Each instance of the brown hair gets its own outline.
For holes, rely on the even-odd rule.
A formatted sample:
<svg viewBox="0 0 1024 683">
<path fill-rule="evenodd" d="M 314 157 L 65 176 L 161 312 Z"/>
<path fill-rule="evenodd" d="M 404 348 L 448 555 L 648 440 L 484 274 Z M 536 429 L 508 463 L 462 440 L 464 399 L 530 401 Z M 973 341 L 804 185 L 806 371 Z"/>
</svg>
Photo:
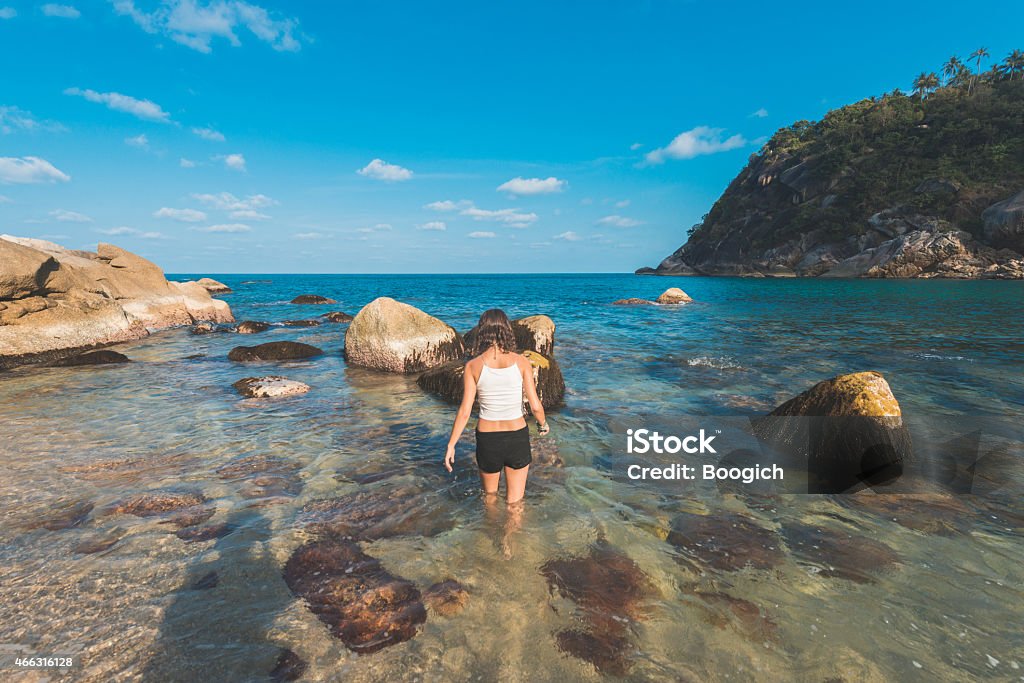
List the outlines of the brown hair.
<svg viewBox="0 0 1024 683">
<path fill-rule="evenodd" d="M 508 316 L 500 309 L 490 309 L 483 313 L 478 323 L 474 340 L 472 355 L 479 355 L 493 346 L 497 346 L 502 352 L 514 352 L 516 348 L 515 338 Z"/>
</svg>

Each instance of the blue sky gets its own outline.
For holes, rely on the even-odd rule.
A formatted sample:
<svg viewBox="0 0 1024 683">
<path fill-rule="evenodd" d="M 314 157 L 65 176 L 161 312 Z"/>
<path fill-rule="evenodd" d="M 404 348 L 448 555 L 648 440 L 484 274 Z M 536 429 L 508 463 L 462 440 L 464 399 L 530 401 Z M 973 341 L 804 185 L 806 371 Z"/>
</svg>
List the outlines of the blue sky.
<svg viewBox="0 0 1024 683">
<path fill-rule="evenodd" d="M 897 88 L 908 88 L 915 75 L 985 45 L 997 59 L 1021 45 L 1022 3 L 1009 1 L 979 12 L 952 2 L 838 4 L 637 0 L 558 2 L 316 2 L 133 0 L 46 3 L 0 0 L 0 232 L 45 238 L 80 249 L 108 240 L 152 259 L 169 272 L 621 272 L 656 263 L 677 247 L 766 136 L 798 119 L 817 119 L 830 108 Z"/>
</svg>

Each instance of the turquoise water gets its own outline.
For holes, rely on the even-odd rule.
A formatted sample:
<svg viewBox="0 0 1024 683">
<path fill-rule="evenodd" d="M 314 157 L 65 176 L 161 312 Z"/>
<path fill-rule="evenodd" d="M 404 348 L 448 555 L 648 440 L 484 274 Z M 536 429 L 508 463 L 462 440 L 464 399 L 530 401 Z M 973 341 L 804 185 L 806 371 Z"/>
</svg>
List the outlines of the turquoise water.
<svg viewBox="0 0 1024 683">
<path fill-rule="evenodd" d="M 603 540 L 635 563 L 654 587 L 627 626 L 624 678 L 632 680 L 1017 680 L 1021 675 L 1024 566 L 1020 425 L 1024 416 L 1024 282 L 766 280 L 615 275 L 391 276 L 224 275 L 237 320 L 283 321 L 357 309 L 377 296 L 393 296 L 466 330 L 486 307 L 502 307 L 513 317 L 544 312 L 556 321 L 556 353 L 568 387 L 566 406 L 552 416 L 553 433 L 534 447 L 564 464 L 534 472 L 520 529 L 509 535 L 503 511 L 487 515 L 475 493 L 471 437 L 460 444 L 458 473 L 446 478 L 439 468 L 453 410 L 417 389 L 412 378 L 347 367 L 341 355 L 345 325 L 273 329 L 260 335 L 192 335 L 180 328 L 116 347 L 135 361 L 131 365 L 96 368 L 23 368 L 0 376 L 3 440 L 0 643 L 34 644 L 36 650 L 82 653 L 74 679 L 264 680 L 284 647 L 306 660 L 308 680 L 600 680 L 616 676 L 558 647 L 557 633 L 587 624 L 586 610 L 550 588 L 540 568 L 554 558 L 582 557 Z M 914 503 L 906 517 L 938 520 L 941 529 L 895 523 L 893 516 L 828 497 L 732 495 L 711 487 L 647 486 L 628 481 L 617 466 L 622 428 L 652 421 L 733 422 L 763 413 L 824 378 L 863 369 L 886 375 L 921 453 L 980 428 L 980 452 L 1004 452 L 999 486 Z M 450 576 L 465 584 L 470 598 L 463 612 L 446 618 L 431 612 L 413 639 L 372 654 L 355 655 L 336 639 L 282 581 L 282 567 L 296 547 L 313 537 L 303 505 L 359 492 L 412 501 L 410 532 L 361 544 L 389 570 L 423 588 Z M 754 520 L 783 554 L 770 568 L 723 568 L 701 551 L 668 542 L 674 520 L 685 514 Z M 187 544 L 163 516 L 138 517 L 115 511 L 118 503 L 137 493 L 183 488 L 201 492 L 215 511 L 207 524 L 229 524 L 230 534 Z M 280 339 L 304 340 L 327 352 L 312 361 L 241 366 L 225 359 L 231 347 Z M 230 383 L 253 374 L 283 374 L 313 387 L 306 395 L 277 401 L 241 401 Z M 819 525 L 848 536 L 854 559 L 801 554 L 793 529 Z M 860 582 L 829 575 L 836 564 L 871 556 L 869 540 L 885 543 L 899 558 Z M 653 298 L 669 286 L 681 286 L 696 302 L 682 307 L 617 307 L 609 302 L 626 297 Z M 283 462 L 267 481 L 225 474 L 224 467 L 249 456 Z M 70 504 L 93 505 L 76 524 L 50 530 L 38 524 Z M 332 297 L 338 304 L 299 307 L 286 302 L 304 292 Z M 112 541 L 100 553 L 75 552 L 83 541 Z M 218 585 L 201 591 L 191 586 L 214 571 Z"/>
</svg>

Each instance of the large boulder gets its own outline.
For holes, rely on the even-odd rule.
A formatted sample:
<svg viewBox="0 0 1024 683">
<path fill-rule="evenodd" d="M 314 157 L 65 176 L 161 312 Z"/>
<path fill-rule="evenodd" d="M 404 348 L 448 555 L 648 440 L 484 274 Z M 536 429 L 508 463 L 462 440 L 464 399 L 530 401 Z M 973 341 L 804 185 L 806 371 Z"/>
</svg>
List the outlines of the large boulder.
<svg viewBox="0 0 1024 683">
<path fill-rule="evenodd" d="M 552 319 L 545 315 L 534 315 L 510 321 L 518 351 L 530 350 L 549 357 L 553 355 L 554 347 L 555 325 Z M 462 336 L 467 350 L 471 350 L 475 343 L 477 332 L 477 327 L 473 327 Z"/>
<path fill-rule="evenodd" d="M 245 346 L 236 347 L 229 352 L 228 356 L 229 360 L 241 362 L 258 361 L 272 361 L 304 359 L 322 355 L 323 351 L 316 347 L 304 343 L 289 341 L 278 341 L 266 343 L 251 347 Z"/>
<path fill-rule="evenodd" d="M 843 375 L 821 382 L 775 409 L 766 417 L 754 422 L 754 433 L 765 445 L 797 466 L 806 465 L 811 493 L 839 493 L 862 487 L 887 483 L 900 476 L 903 463 L 912 459 L 912 442 L 898 403 L 885 379 L 880 373 L 870 371 Z"/>
<path fill-rule="evenodd" d="M 208 277 L 204 277 L 196 281 L 195 282 L 211 294 L 226 293 L 232 292 L 231 288 L 220 282 Z"/>
<path fill-rule="evenodd" d="M 992 205 L 983 212 L 982 217 L 984 224 L 984 235 L 987 241 L 996 246 L 1008 247 L 1024 254 L 1024 190 L 1011 197 Z"/>
<path fill-rule="evenodd" d="M 345 334 L 345 358 L 351 364 L 392 372 L 405 373 L 420 372 L 459 358 L 463 355 L 463 341 L 452 327 L 414 307 L 387 297 L 379 297 L 361 309 L 350 324 Z"/>
<path fill-rule="evenodd" d="M 545 409 L 555 408 L 564 402 L 565 387 L 564 378 L 555 359 L 528 350 L 521 353 L 530 361 L 533 370 L 534 378 L 540 400 Z M 417 384 L 421 389 L 436 394 L 448 403 L 457 404 L 462 401 L 465 362 L 460 359 L 426 371 L 417 380 Z"/>
<path fill-rule="evenodd" d="M 254 334 L 266 331 L 270 326 L 270 324 L 262 321 L 243 321 L 236 326 L 235 331 L 240 334 Z"/>
<path fill-rule="evenodd" d="M 198 283 L 169 283 L 155 264 L 113 245 L 99 244 L 96 253 L 69 249 L 43 240 L 0 235 L 0 369 L 27 362 L 52 361 L 86 348 L 136 339 L 147 335 L 153 329 L 193 323 L 196 319 L 230 323 L 233 319 L 227 303 L 213 299 Z"/>
<path fill-rule="evenodd" d="M 668 289 L 664 292 L 656 299 L 656 303 L 661 304 L 680 304 L 692 302 L 692 298 L 679 288 L 673 287 Z"/>
</svg>

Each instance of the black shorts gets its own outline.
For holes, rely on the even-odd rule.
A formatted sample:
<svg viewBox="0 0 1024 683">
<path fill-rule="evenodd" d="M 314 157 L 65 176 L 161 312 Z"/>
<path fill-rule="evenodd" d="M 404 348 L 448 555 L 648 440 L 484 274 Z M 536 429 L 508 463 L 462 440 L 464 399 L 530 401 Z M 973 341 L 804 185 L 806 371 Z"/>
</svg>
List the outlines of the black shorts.
<svg viewBox="0 0 1024 683">
<path fill-rule="evenodd" d="M 476 432 L 476 455 L 478 466 L 483 473 L 498 473 L 505 467 L 516 469 L 521 469 L 532 463 L 529 429 L 525 426 L 516 431 Z"/>
</svg>

